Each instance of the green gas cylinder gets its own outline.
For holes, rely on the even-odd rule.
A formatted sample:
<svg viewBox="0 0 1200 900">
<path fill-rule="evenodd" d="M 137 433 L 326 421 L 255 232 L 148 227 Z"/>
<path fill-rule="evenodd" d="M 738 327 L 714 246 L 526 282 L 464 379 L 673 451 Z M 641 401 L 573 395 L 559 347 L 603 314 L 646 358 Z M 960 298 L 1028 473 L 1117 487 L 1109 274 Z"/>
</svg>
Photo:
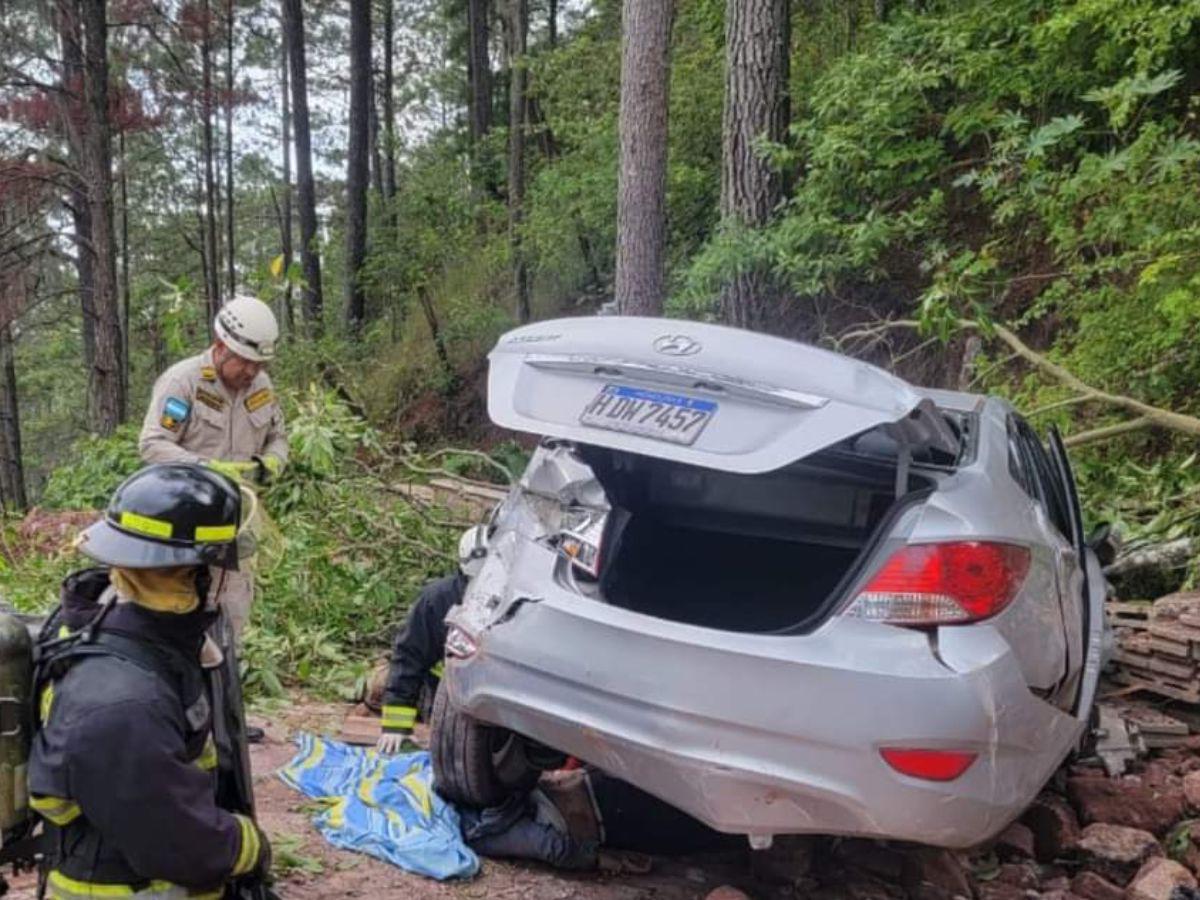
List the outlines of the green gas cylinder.
<svg viewBox="0 0 1200 900">
<path fill-rule="evenodd" d="M 25 624 L 12 614 L 0 612 L 0 831 L 6 832 L 24 821 L 28 815 L 27 766 L 31 743 L 30 696 L 32 673 L 32 640 Z"/>
</svg>

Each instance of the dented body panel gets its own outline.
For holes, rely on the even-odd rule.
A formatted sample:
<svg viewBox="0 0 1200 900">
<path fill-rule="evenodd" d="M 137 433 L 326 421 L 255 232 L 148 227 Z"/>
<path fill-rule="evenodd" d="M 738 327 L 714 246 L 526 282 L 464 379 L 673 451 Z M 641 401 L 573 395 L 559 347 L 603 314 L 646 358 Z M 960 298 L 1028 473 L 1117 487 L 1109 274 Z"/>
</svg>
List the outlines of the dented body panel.
<svg viewBox="0 0 1200 900">
<path fill-rule="evenodd" d="M 609 604 L 597 584 L 580 578 L 556 541 L 572 518 L 610 512 L 609 494 L 570 441 L 581 434 L 620 452 L 652 450 L 657 457 L 692 466 L 697 453 L 711 469 L 741 473 L 802 458 L 820 447 L 773 430 L 770 449 L 744 446 L 728 455 L 721 444 L 655 445 L 636 435 L 595 434 L 577 421 L 543 420 L 544 442 L 496 515 L 485 563 L 448 621 L 471 637 L 474 653 L 447 661 L 445 684 L 452 703 L 470 715 L 576 756 L 640 787 L 722 831 L 760 836 L 782 833 L 828 833 L 915 841 L 950 847 L 968 847 L 990 838 L 1019 814 L 1081 739 L 1092 707 L 1105 644 L 1104 585 L 1094 554 L 1077 550 L 1020 482 L 1010 463 L 1011 408 L 1002 401 L 968 394 L 919 390 L 854 361 L 806 348 L 839 361 L 827 397 L 841 396 L 848 410 L 855 377 L 887 393 L 864 428 L 887 428 L 882 408 L 910 417 L 925 403 L 969 417 L 969 440 L 956 465 L 914 465 L 922 490 L 900 499 L 815 621 L 790 633 L 742 633 L 674 621 Z M 1030 549 L 1029 569 L 1017 596 L 1002 612 L 982 622 L 922 629 L 897 627 L 841 615 L 883 561 L 906 544 L 970 540 L 1014 543 Z M 494 356 L 489 408 L 503 425 L 532 428 L 538 417 L 522 418 L 580 372 L 555 368 L 551 381 L 522 381 L 531 370 L 517 347 L 564 344 L 562 356 L 597 355 L 617 339 L 611 321 L 584 341 L 570 321 L 520 329 L 502 341 Z M 964 774 L 944 784 L 898 774 L 879 755 L 882 747 L 964 750 L 978 755 Z M 785 342 L 735 332 L 739 345 L 721 359 L 746 358 L 747 381 L 762 386 L 771 379 L 761 364 Z M 818 392 L 820 377 L 788 371 L 774 380 L 786 390 Z M 674 323 L 683 337 L 699 335 L 706 347 L 728 330 Z M 922 424 L 907 432 L 887 431 L 903 444 L 944 438 Z M 664 325 L 637 319 L 632 328 L 634 346 Z M 1087 597 L 1081 591 L 1084 565 L 1089 572 Z M 750 353 L 760 340 L 769 352 Z"/>
</svg>

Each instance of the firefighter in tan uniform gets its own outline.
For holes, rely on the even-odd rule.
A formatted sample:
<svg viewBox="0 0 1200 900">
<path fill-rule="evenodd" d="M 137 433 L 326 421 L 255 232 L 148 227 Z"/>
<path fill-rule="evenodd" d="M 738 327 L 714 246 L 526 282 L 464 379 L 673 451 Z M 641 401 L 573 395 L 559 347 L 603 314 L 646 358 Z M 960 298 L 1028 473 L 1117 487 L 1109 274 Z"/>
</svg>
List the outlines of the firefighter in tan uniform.
<svg viewBox="0 0 1200 900">
<path fill-rule="evenodd" d="M 146 463 L 184 462 L 205 464 L 237 480 L 264 482 L 279 471 L 287 458 L 288 448 L 282 413 L 265 366 L 274 356 L 279 327 L 269 306 L 254 297 L 236 296 L 220 309 L 214 323 L 215 341 L 203 354 L 178 362 L 160 376 L 155 384 L 138 443 L 141 456 Z M 213 570 L 214 593 L 229 617 L 235 636 L 239 638 L 249 617 L 254 588 L 252 572 Z"/>
</svg>

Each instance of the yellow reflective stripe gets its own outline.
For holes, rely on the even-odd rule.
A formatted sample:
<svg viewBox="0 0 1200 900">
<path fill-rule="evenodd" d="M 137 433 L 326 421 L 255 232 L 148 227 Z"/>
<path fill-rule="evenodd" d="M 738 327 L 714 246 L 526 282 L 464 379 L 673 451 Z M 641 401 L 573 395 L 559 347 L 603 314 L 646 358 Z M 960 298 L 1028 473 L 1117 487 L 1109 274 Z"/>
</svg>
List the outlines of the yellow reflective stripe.
<svg viewBox="0 0 1200 900">
<path fill-rule="evenodd" d="M 125 511 L 120 514 L 120 526 L 129 530 L 154 537 L 170 539 L 173 534 L 173 524 L 167 521 L 140 515 L 136 513 Z"/>
<path fill-rule="evenodd" d="M 51 796 L 34 796 L 29 800 L 32 808 L 55 825 L 65 826 L 83 814 L 78 804 L 69 799 Z"/>
<path fill-rule="evenodd" d="M 39 702 L 39 713 L 41 722 L 44 724 L 48 721 L 53 704 L 55 695 L 54 684 L 50 682 L 43 690 Z"/>
<path fill-rule="evenodd" d="M 65 624 L 61 624 L 59 628 L 57 633 L 57 637 L 61 638 L 69 636 L 71 633 L 69 626 Z"/>
<path fill-rule="evenodd" d="M 210 771 L 216 768 L 218 764 L 218 757 L 216 745 L 211 735 L 208 735 L 200 756 L 194 761 L 194 765 L 203 770 Z"/>
<path fill-rule="evenodd" d="M 235 540 L 237 531 L 237 526 L 233 524 L 217 526 L 199 526 L 195 527 L 194 541 L 199 542 L 225 542 Z"/>
<path fill-rule="evenodd" d="M 261 848 L 257 829 L 252 820 L 239 814 L 234 816 L 238 821 L 241 832 L 240 850 L 231 875 L 236 877 L 250 872 L 257 863 Z"/>
<path fill-rule="evenodd" d="M 416 722 L 417 711 L 414 707 L 385 705 L 382 710 L 382 727 L 387 728 L 404 728 L 411 729 Z"/>
<path fill-rule="evenodd" d="M 74 900 L 74 898 L 134 896 L 135 892 L 131 886 L 119 884 L 104 884 L 78 881 L 67 876 L 54 869 L 49 875 L 48 882 L 50 889 L 50 896 L 58 900 Z"/>
<path fill-rule="evenodd" d="M 48 877 L 48 896 L 54 900 L 83 900 L 87 898 L 132 897 L 142 900 L 219 900 L 224 894 L 224 889 L 194 891 L 164 880 L 153 880 L 146 889 L 136 890 L 132 885 L 107 883 L 85 882 L 71 878 L 54 869 Z"/>
<path fill-rule="evenodd" d="M 440 680 L 444 677 L 445 666 L 444 665 L 444 661 L 440 661 L 432 667 L 430 671 L 432 675 Z"/>
</svg>

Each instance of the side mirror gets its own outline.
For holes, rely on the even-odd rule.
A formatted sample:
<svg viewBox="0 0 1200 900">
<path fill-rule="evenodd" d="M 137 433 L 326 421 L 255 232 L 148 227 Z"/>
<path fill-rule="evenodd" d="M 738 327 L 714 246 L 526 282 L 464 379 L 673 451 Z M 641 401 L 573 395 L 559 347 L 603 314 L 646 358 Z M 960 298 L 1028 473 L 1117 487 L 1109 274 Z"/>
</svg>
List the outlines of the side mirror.
<svg viewBox="0 0 1200 900">
<path fill-rule="evenodd" d="M 1095 526 L 1086 538 L 1086 544 L 1096 555 L 1102 567 L 1107 567 L 1114 561 L 1120 549 L 1122 543 L 1118 531 L 1109 523 L 1105 522 Z"/>
</svg>

